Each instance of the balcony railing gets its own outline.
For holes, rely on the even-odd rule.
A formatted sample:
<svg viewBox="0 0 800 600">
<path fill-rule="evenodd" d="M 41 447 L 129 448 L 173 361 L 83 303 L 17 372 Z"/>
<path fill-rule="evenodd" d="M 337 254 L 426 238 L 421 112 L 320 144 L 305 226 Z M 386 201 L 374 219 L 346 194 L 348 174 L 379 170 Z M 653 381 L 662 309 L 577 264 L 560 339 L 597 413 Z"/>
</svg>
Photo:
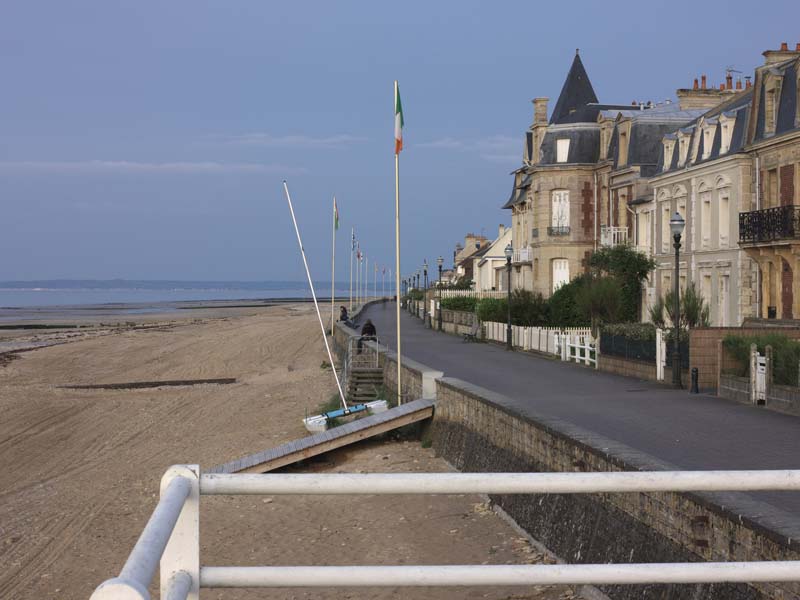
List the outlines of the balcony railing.
<svg viewBox="0 0 800 600">
<path fill-rule="evenodd" d="M 532 262 L 533 257 L 533 253 L 532 248 L 527 247 L 514 250 L 512 257 L 512 263 L 527 263 Z"/>
<path fill-rule="evenodd" d="M 739 240 L 742 244 L 766 242 L 787 239 L 800 238 L 800 206 L 788 205 L 741 213 L 739 215 Z"/>
<path fill-rule="evenodd" d="M 619 245 L 626 244 L 628 240 L 628 230 L 626 227 L 604 226 L 601 229 L 601 233 L 600 237 L 602 246 L 613 247 Z"/>
<path fill-rule="evenodd" d="M 570 233 L 570 226 L 551 226 L 547 228 L 548 236 L 568 236 Z"/>
</svg>

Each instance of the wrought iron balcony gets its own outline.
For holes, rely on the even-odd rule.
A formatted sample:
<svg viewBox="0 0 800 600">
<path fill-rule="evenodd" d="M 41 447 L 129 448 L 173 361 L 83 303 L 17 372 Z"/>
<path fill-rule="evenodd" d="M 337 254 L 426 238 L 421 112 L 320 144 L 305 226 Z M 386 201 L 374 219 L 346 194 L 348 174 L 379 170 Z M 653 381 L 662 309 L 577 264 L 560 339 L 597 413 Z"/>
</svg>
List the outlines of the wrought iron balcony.
<svg viewBox="0 0 800 600">
<path fill-rule="evenodd" d="M 547 229 L 549 236 L 568 236 L 570 233 L 570 226 L 549 226 Z"/>
<path fill-rule="evenodd" d="M 800 238 L 800 206 L 788 205 L 741 213 L 739 215 L 739 243 L 744 244 L 751 244 L 796 238 Z"/>
</svg>

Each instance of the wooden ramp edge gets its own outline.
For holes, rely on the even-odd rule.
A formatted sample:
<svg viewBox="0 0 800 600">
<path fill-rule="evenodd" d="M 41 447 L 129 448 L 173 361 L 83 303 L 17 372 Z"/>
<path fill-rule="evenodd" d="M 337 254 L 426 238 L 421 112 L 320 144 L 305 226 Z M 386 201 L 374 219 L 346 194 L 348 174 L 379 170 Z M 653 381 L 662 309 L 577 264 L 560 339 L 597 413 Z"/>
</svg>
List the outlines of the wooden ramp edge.
<svg viewBox="0 0 800 600">
<path fill-rule="evenodd" d="M 388 410 L 384 412 L 353 421 L 318 434 L 309 436 L 211 468 L 206 473 L 264 473 L 353 443 L 433 416 L 435 401 L 431 399 L 418 399 Z"/>
</svg>

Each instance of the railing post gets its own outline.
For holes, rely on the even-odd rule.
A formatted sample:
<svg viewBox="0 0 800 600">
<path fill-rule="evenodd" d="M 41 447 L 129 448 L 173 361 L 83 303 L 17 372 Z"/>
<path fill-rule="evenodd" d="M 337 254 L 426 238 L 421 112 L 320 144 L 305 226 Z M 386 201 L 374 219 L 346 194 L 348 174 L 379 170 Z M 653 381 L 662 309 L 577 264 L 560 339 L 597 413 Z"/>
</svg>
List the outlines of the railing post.
<svg viewBox="0 0 800 600">
<path fill-rule="evenodd" d="M 199 530 L 200 470 L 199 465 L 174 465 L 167 470 L 161 481 L 161 494 L 175 477 L 186 477 L 191 483 L 191 489 L 160 561 L 160 592 L 162 598 L 166 598 L 174 576 L 180 572 L 188 574 L 191 579 L 187 600 L 199 600 L 200 565 L 199 560 L 200 549 L 199 538 Z"/>
</svg>

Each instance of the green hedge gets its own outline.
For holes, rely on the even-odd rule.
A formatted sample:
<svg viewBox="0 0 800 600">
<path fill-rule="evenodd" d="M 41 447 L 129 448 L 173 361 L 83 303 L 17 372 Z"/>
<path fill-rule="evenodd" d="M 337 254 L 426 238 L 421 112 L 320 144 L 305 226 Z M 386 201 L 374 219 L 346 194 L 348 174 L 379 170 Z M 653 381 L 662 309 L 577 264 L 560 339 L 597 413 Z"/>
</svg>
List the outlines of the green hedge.
<svg viewBox="0 0 800 600">
<path fill-rule="evenodd" d="M 724 338 L 723 345 L 728 354 L 738 363 L 733 373 L 739 376 L 747 376 L 749 371 L 750 351 L 751 344 L 756 344 L 759 353 L 764 354 L 766 346 L 772 346 L 773 365 L 773 381 L 777 384 L 798 386 L 798 365 L 800 361 L 800 342 L 792 340 L 780 333 L 765 333 L 767 334 L 745 336 L 729 335 Z"/>
<path fill-rule="evenodd" d="M 654 341 L 656 338 L 656 327 L 651 323 L 618 323 L 616 324 L 605 324 L 600 327 L 601 334 L 605 334 L 617 336 L 623 336 L 629 339 L 645 341 Z"/>
<path fill-rule="evenodd" d="M 477 297 L 450 297 L 441 299 L 441 305 L 442 309 L 447 310 L 470 312 L 474 312 L 478 301 Z"/>
<path fill-rule="evenodd" d="M 548 322 L 548 316 L 549 312 L 548 303 L 541 295 L 522 290 L 515 290 L 511 296 L 511 319 L 513 325 L 526 326 L 546 326 Z M 506 322 L 508 317 L 508 299 L 486 298 L 478 302 L 476 310 L 480 321 Z"/>
</svg>

